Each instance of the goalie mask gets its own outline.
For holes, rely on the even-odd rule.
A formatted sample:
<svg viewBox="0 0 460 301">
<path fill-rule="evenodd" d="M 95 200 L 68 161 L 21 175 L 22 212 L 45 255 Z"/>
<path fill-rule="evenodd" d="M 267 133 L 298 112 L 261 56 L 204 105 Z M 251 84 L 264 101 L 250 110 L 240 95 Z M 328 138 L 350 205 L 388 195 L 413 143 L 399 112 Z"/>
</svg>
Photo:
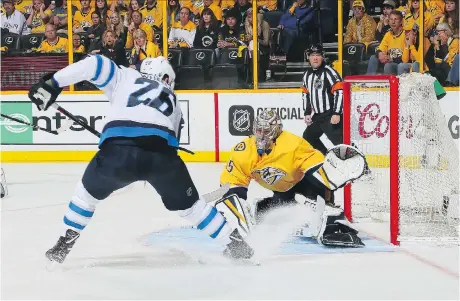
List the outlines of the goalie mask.
<svg viewBox="0 0 460 301">
<path fill-rule="evenodd" d="M 281 134 L 282 130 L 282 125 L 281 120 L 279 116 L 274 109 L 265 109 L 255 118 L 253 129 L 253 133 L 256 139 L 256 143 L 257 149 L 259 155 L 263 155 L 265 153 L 270 153 L 273 144 L 276 139 Z"/>
<path fill-rule="evenodd" d="M 161 56 L 154 58 L 148 58 L 143 61 L 140 68 L 140 71 L 143 77 L 163 83 L 172 90 L 174 90 L 175 80 L 175 73 L 167 58 Z"/>
</svg>

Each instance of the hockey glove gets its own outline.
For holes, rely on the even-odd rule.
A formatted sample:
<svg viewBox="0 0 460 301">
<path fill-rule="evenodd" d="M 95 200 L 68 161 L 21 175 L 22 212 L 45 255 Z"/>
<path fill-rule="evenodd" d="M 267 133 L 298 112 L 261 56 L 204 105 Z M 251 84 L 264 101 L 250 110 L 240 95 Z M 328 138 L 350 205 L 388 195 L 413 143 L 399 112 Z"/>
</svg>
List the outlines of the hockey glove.
<svg viewBox="0 0 460 301">
<path fill-rule="evenodd" d="M 29 91 L 28 95 L 30 100 L 37 106 L 38 110 L 42 110 L 46 111 L 56 100 L 59 95 L 63 89 L 58 87 L 57 83 L 53 78 L 54 73 L 51 73 L 44 76 L 38 83 L 33 85 Z"/>
</svg>

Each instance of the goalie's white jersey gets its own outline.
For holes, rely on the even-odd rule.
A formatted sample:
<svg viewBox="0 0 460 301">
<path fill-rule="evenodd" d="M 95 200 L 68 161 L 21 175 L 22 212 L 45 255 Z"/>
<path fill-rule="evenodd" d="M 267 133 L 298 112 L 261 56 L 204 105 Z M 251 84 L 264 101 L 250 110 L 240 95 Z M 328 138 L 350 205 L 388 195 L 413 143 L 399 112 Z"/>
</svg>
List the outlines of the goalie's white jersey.
<svg viewBox="0 0 460 301">
<path fill-rule="evenodd" d="M 100 55 L 94 55 L 70 65 L 54 74 L 53 78 L 60 88 L 86 80 L 91 82 L 105 93 L 111 105 L 106 115 L 106 123 L 102 132 L 99 144 L 109 137 L 135 137 L 157 135 L 167 140 L 169 145 L 175 147 L 179 145 L 180 124 L 182 115 L 179 104 L 174 93 L 163 84 L 153 80 L 143 78 L 139 72 L 131 68 L 117 66 L 112 60 Z"/>
</svg>

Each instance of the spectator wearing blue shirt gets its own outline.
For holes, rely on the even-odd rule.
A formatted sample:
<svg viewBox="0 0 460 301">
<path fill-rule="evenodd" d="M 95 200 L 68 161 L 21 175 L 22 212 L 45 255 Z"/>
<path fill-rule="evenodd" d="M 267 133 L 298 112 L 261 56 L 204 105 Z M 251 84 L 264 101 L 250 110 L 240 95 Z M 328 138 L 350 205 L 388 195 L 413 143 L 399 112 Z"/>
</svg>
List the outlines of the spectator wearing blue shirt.
<svg viewBox="0 0 460 301">
<path fill-rule="evenodd" d="M 281 40 L 280 45 L 285 54 L 288 54 L 291 47 L 294 41 L 299 38 L 305 39 L 310 31 L 314 29 L 315 19 L 315 13 L 314 8 L 307 4 L 307 0 L 296 0 L 292 6 L 282 15 L 278 28 L 280 29 Z"/>
</svg>

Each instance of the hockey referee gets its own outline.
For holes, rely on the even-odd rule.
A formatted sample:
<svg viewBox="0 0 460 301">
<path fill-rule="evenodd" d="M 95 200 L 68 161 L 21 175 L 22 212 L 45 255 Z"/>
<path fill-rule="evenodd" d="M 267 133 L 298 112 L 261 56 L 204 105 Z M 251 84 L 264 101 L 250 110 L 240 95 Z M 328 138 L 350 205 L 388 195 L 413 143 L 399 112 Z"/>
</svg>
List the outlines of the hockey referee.
<svg viewBox="0 0 460 301">
<path fill-rule="evenodd" d="M 334 145 L 341 144 L 343 139 L 343 126 L 342 122 L 343 100 L 343 84 L 341 76 L 332 68 L 324 63 L 324 53 L 322 45 L 318 44 L 311 46 L 307 51 L 308 58 L 312 68 L 308 70 L 304 73 L 302 91 L 305 120 L 307 127 L 303 134 L 303 138 L 311 144 L 315 148 L 325 154 Z"/>
</svg>

